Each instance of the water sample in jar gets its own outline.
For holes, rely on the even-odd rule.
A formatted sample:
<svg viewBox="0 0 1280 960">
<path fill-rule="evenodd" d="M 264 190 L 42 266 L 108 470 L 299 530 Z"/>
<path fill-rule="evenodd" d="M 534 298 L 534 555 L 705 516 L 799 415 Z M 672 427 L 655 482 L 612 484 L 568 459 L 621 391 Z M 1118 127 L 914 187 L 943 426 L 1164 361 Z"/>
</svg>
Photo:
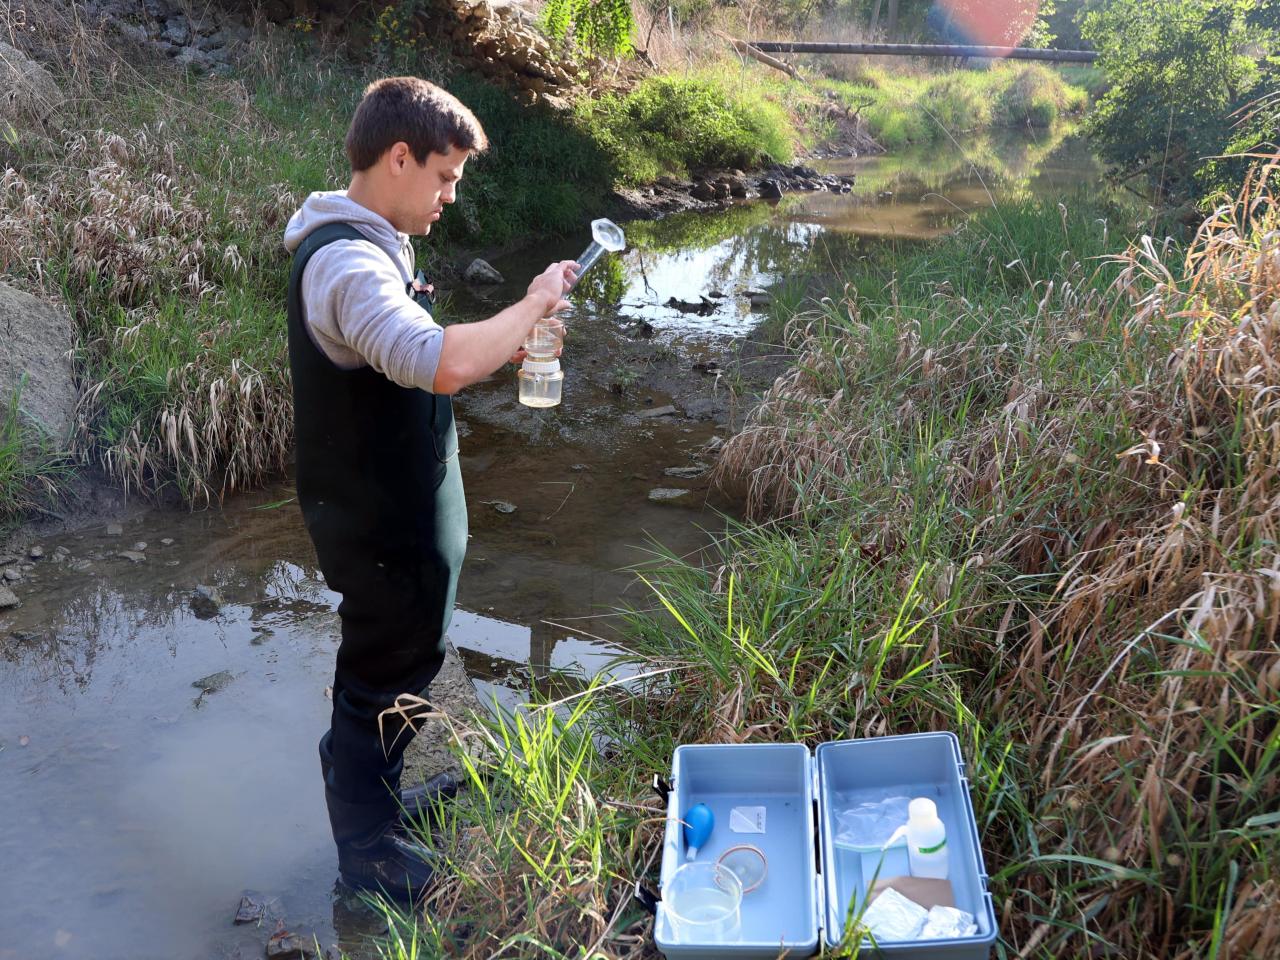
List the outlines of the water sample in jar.
<svg viewBox="0 0 1280 960">
<path fill-rule="evenodd" d="M 518 374 L 519 390 L 519 402 L 524 405 L 536 408 L 544 408 L 556 406 L 561 403 L 564 376 L 558 359 L 553 357 L 548 360 L 525 358 Z"/>
</svg>

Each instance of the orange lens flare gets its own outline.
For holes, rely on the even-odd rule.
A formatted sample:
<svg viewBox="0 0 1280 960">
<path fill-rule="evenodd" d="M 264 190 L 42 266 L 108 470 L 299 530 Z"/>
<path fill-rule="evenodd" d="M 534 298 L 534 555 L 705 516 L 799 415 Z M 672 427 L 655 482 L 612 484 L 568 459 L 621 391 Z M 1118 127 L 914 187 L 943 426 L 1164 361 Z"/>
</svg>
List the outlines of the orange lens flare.
<svg viewBox="0 0 1280 960">
<path fill-rule="evenodd" d="M 1016 46 L 1032 28 L 1039 12 L 1040 0 L 937 0 L 937 13 L 941 14 L 942 32 L 947 35 L 947 41 L 1010 48 Z"/>
</svg>

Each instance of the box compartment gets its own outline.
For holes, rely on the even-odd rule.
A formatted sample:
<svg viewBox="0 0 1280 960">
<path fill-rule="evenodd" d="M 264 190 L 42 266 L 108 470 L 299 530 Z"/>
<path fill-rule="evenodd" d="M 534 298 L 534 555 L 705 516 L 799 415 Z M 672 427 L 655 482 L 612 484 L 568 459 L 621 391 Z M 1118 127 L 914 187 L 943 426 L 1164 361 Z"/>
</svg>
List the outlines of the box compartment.
<svg viewBox="0 0 1280 960">
<path fill-rule="evenodd" d="M 826 915 L 823 923 L 825 943 L 830 947 L 840 941 L 851 902 L 855 915 L 864 905 L 867 890 L 875 878 L 883 879 L 910 874 L 906 846 L 893 847 L 881 854 L 861 853 L 838 846 L 834 839 L 839 812 L 847 806 L 846 797 L 855 801 L 882 797 L 888 791 L 911 797 L 932 798 L 945 827 L 949 854 L 948 871 L 956 906 L 975 916 L 978 929 L 974 936 L 944 940 L 882 942 L 877 944 L 882 954 L 900 960 L 939 958 L 985 960 L 996 937 L 996 923 L 970 797 L 957 738 L 951 733 L 929 733 L 824 743 L 815 748 L 816 762 L 820 841 L 824 868 Z"/>
<path fill-rule="evenodd" d="M 768 860 L 768 872 L 761 886 L 743 896 L 740 939 L 730 944 L 675 944 L 663 904 L 659 904 L 655 920 L 655 943 L 668 957 L 709 959 L 728 957 L 778 957 L 783 948 L 795 957 L 815 954 L 819 937 L 811 757 L 803 744 L 747 744 L 743 745 L 684 745 L 675 750 L 661 868 L 663 882 L 686 860 L 680 814 L 700 802 L 709 805 L 715 817 L 715 826 L 697 861 L 716 861 L 729 847 L 744 843 L 758 847 Z M 731 810 L 738 806 L 765 806 L 765 833 L 734 833 L 730 825 Z"/>
</svg>

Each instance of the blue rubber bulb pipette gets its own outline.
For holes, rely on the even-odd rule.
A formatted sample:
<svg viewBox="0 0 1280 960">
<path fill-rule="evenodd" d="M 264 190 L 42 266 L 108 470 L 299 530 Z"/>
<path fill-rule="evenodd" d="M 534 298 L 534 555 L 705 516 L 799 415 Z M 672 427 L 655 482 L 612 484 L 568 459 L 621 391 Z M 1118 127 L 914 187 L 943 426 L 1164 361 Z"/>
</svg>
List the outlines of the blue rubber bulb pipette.
<svg viewBox="0 0 1280 960">
<path fill-rule="evenodd" d="M 684 817 L 684 837 L 687 848 L 686 859 L 691 860 L 695 859 L 699 848 L 703 846 L 711 834 L 714 824 L 714 816 L 710 808 L 705 803 L 699 803 L 688 810 Z"/>
</svg>

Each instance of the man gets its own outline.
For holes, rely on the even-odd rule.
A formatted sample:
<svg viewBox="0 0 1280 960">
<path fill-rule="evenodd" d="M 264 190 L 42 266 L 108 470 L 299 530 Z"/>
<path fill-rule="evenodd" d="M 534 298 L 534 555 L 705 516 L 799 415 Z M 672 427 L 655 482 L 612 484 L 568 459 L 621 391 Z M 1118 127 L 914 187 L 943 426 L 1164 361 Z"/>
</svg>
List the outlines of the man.
<svg viewBox="0 0 1280 960">
<path fill-rule="evenodd" d="M 564 308 L 576 263 L 557 262 L 532 281 L 523 299 L 487 320 L 441 328 L 425 309 L 425 287 L 415 282 L 410 234 L 425 235 L 455 195 L 468 158 L 487 149 L 486 136 L 473 114 L 450 94 L 419 78 L 395 76 L 369 85 L 354 115 L 345 142 L 353 173 L 348 190 L 313 193 L 289 222 L 284 242 L 294 258 L 288 297 L 289 349 L 295 401 L 298 498 L 326 580 L 342 597 L 331 727 L 319 744 L 327 804 L 342 876 L 348 884 L 412 901 L 430 883 L 431 868 L 397 828 L 405 797 L 398 795 L 403 750 L 413 732 L 377 718 L 401 693 L 420 693 L 439 671 L 467 537 L 467 520 L 450 395 L 492 373 L 514 357 L 535 322 Z"/>
</svg>

